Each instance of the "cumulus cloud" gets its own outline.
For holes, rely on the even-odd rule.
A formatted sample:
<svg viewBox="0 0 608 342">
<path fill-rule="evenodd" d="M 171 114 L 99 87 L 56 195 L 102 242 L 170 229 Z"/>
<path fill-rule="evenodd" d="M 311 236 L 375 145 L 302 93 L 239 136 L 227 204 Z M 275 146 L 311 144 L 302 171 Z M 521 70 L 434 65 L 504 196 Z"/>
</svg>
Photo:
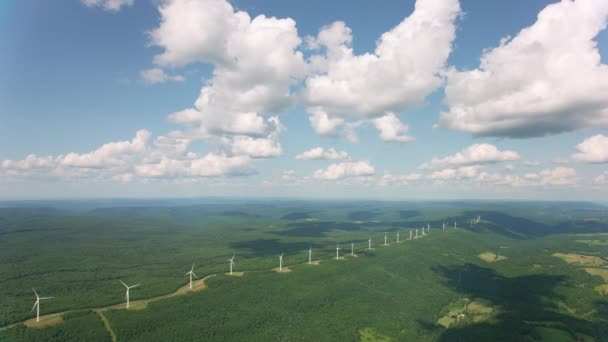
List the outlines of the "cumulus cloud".
<svg viewBox="0 0 608 342">
<path fill-rule="evenodd" d="M 447 74 L 447 83 L 445 89 L 445 101 L 449 107 L 449 111 L 441 113 L 439 126 L 483 136 L 533 137 L 608 124 L 608 65 L 602 64 L 595 37 L 606 28 L 608 13 L 608 2 L 593 0 L 564 1 L 546 6 L 538 15 L 537 21 L 533 25 L 522 30 L 513 38 L 503 38 L 498 47 L 484 51 L 478 69 L 459 71 L 452 68 Z"/>
<path fill-rule="evenodd" d="M 608 171 L 605 172 L 597 176 L 593 179 L 592 184 L 595 185 L 602 186 L 608 184 Z"/>
<path fill-rule="evenodd" d="M 342 22 L 336 22 L 322 29 L 316 38 L 309 38 L 308 45 L 313 48 L 324 48 L 325 54 L 312 56 L 310 60 L 311 68 L 316 73 L 306 79 L 302 95 L 311 115 L 310 121 L 317 133 L 323 135 L 336 135 L 336 131 L 349 119 L 379 119 L 372 122 L 379 131 L 382 139 L 389 141 L 408 141 L 412 139 L 406 135 L 407 127 L 398 120 L 394 113 L 422 104 L 425 98 L 442 84 L 442 79 L 439 73 L 443 69 L 452 48 L 451 44 L 455 36 L 455 21 L 460 12 L 459 2 L 455 0 L 428 0 L 416 2 L 414 12 L 395 27 L 381 36 L 374 52 L 355 55 L 351 46 L 352 38 L 351 29 Z"/>
<path fill-rule="evenodd" d="M 393 113 L 390 112 L 385 115 L 381 117 L 372 120 L 373 124 L 380 133 L 380 137 L 383 141 L 402 142 L 407 142 L 414 141 L 415 138 L 407 135 L 409 127 L 401 122 L 397 116 Z"/>
<path fill-rule="evenodd" d="M 457 166 L 461 166 L 481 164 L 491 164 L 506 161 L 510 161 L 519 160 L 521 157 L 517 152 L 508 150 L 500 151 L 496 146 L 489 144 L 474 144 L 453 155 L 443 158 L 433 158 L 430 162 L 424 163 L 419 166 L 420 169 L 433 169 Z"/>
<path fill-rule="evenodd" d="M 108 166 L 114 166 L 123 164 L 131 157 L 136 154 L 144 152 L 147 144 L 150 137 L 151 133 L 146 130 L 139 130 L 131 141 L 112 142 L 103 145 L 94 151 L 82 154 L 74 153 L 69 153 L 60 159 L 60 164 L 64 166 L 87 168 L 100 168 Z"/>
<path fill-rule="evenodd" d="M 576 146 L 577 153 L 573 154 L 571 157 L 572 160 L 580 162 L 591 163 L 608 163 L 608 137 L 601 134 L 599 134 L 586 139 L 582 142 Z"/>
<path fill-rule="evenodd" d="M 223 144 L 233 143 L 232 152 L 236 154 L 249 153 L 251 157 L 268 157 L 280 155 L 281 151 L 278 141 L 279 120 L 276 116 L 268 117 L 264 115 L 284 111 L 294 102 L 291 86 L 306 73 L 307 66 L 299 49 L 301 42 L 293 19 L 279 19 L 262 15 L 252 18 L 245 12 L 235 10 L 230 3 L 224 0 L 167 0 L 159 6 L 161 21 L 159 26 L 150 33 L 151 43 L 164 50 L 153 59 L 159 67 L 176 67 L 197 62 L 211 63 L 214 67 L 212 76 L 203 86 L 193 108 L 184 109 L 169 116 L 171 122 L 184 125 L 197 131 L 198 138 L 221 140 Z"/>
<path fill-rule="evenodd" d="M 315 147 L 300 154 L 296 156 L 296 159 L 301 160 L 341 160 L 349 158 L 348 153 L 344 151 L 338 151 L 333 148 L 325 149 L 322 147 Z"/>
<path fill-rule="evenodd" d="M 124 6 L 131 6 L 134 4 L 134 0 L 80 0 L 84 5 L 88 7 L 99 7 L 105 10 L 110 11 L 118 11 Z"/>
<path fill-rule="evenodd" d="M 282 172 L 281 179 L 284 181 L 294 181 L 296 178 L 296 171 L 292 169 L 288 170 L 286 170 Z"/>
<path fill-rule="evenodd" d="M 575 169 L 566 167 L 558 167 L 553 169 L 548 169 L 542 170 L 538 173 L 541 185 L 572 185 L 576 184 L 577 180 L 577 173 Z"/>
<path fill-rule="evenodd" d="M 421 180 L 425 177 L 423 174 L 417 173 L 413 173 L 398 175 L 392 173 L 387 171 L 383 175 L 378 182 L 378 186 L 382 187 L 392 185 L 407 185 L 414 182 Z"/>
<path fill-rule="evenodd" d="M 235 155 L 246 155 L 255 158 L 268 158 L 280 156 L 282 152 L 282 147 L 276 140 L 265 138 L 254 138 L 246 136 L 237 136 L 232 143 L 232 153 Z"/>
<path fill-rule="evenodd" d="M 174 81 L 181 82 L 186 79 L 181 75 L 169 75 L 163 70 L 159 68 L 152 68 L 150 69 L 143 70 L 139 73 L 143 81 L 149 84 L 153 84 L 164 83 L 170 81 Z"/>
<path fill-rule="evenodd" d="M 250 159 L 246 156 L 239 156 L 231 157 L 211 153 L 203 157 L 190 160 L 180 160 L 164 158 L 157 163 L 139 165 L 135 167 L 135 171 L 139 176 L 155 178 L 202 177 L 214 177 L 226 175 L 241 175 L 250 174 L 254 172 L 250 167 Z"/>
<path fill-rule="evenodd" d="M 13 161 L 9 160 L 0 161 L 0 171 L 6 175 L 14 177 L 43 178 L 54 178 L 73 179 L 78 178 L 111 180 L 125 183 L 133 180 L 135 174 L 141 178 L 198 178 L 224 176 L 247 175 L 255 173 L 249 154 L 263 153 L 256 151 L 241 155 L 228 156 L 224 154 L 210 153 L 204 156 L 200 156 L 195 153 L 187 151 L 190 141 L 175 134 L 171 134 L 157 137 L 153 144 L 149 143 L 151 133 L 145 130 L 139 130 L 132 140 L 107 143 L 90 152 L 84 153 L 69 153 L 65 155 L 39 157 L 35 155 L 29 155 L 22 160 Z"/>
<path fill-rule="evenodd" d="M 315 171 L 313 175 L 314 178 L 324 180 L 336 180 L 353 177 L 372 176 L 375 172 L 375 168 L 367 161 L 357 161 L 353 162 L 347 162 L 335 163 L 330 165 L 325 169 L 320 169 Z"/>
</svg>

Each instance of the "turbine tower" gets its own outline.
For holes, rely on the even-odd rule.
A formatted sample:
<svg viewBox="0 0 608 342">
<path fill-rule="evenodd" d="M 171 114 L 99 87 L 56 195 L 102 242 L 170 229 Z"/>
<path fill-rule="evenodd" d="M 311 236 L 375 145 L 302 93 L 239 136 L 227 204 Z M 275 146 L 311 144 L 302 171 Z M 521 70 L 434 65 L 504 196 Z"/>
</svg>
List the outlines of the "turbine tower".
<svg viewBox="0 0 608 342">
<path fill-rule="evenodd" d="M 194 265 L 193 263 L 190 271 L 185 274 L 188 275 L 189 275 L 189 288 L 192 289 L 192 279 L 193 277 L 198 279 L 198 278 L 194 273 L 193 271 Z"/>
<path fill-rule="evenodd" d="M 354 244 L 355 243 L 351 242 L 351 256 L 354 256 Z"/>
<path fill-rule="evenodd" d="M 418 236 L 418 229 L 416 229 L 415 232 L 415 237 L 417 240 Z"/>
<path fill-rule="evenodd" d="M 229 261 L 230 273 L 228 274 L 232 275 L 233 271 L 234 261 L 235 255 L 234 255 L 229 259 L 227 260 Z"/>
<path fill-rule="evenodd" d="M 312 253 L 312 249 L 310 246 L 308 253 L 308 264 L 311 264 L 311 257 Z"/>
<path fill-rule="evenodd" d="M 35 303 L 32 309 L 32 312 L 35 308 L 36 310 L 36 322 L 39 322 L 40 310 L 40 301 L 53 298 L 54 297 L 39 297 L 39 296 L 35 290 L 36 289 L 32 288 L 33 292 L 35 293 L 36 299 Z"/>
<path fill-rule="evenodd" d="M 279 264 L 280 262 L 279 268 L 279 272 L 282 272 L 283 254 L 284 256 L 283 252 L 279 257 Z"/>
<path fill-rule="evenodd" d="M 456 229 L 457 228 L 457 224 L 455 220 L 454 222 L 454 228 Z"/>
<path fill-rule="evenodd" d="M 130 286 L 126 285 L 122 280 L 118 280 L 125 286 L 126 290 L 126 307 L 128 310 L 130 302 L 129 291 L 132 288 L 134 288 L 140 285 L 141 284 L 138 284 Z"/>
<path fill-rule="evenodd" d="M 339 260 L 339 251 L 340 247 L 339 249 L 339 244 L 337 244 L 336 251 L 336 260 Z"/>
<path fill-rule="evenodd" d="M 396 242 L 399 243 L 399 235 L 400 235 L 399 231 L 397 231 L 396 236 Z"/>
<path fill-rule="evenodd" d="M 384 246 L 388 245 L 387 244 L 387 232 L 385 232 L 384 239 Z"/>
<path fill-rule="evenodd" d="M 370 237 L 368 240 L 368 250 L 371 250 L 371 244 L 372 240 Z"/>
</svg>

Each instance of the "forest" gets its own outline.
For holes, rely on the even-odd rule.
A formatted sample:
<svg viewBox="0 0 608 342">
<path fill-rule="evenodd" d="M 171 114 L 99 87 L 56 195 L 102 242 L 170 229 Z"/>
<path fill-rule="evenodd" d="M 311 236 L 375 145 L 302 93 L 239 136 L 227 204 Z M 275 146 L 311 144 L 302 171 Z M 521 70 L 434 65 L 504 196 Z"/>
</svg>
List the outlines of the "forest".
<svg viewBox="0 0 608 342">
<path fill-rule="evenodd" d="M 357 340 L 366 341 L 456 341 L 460 340 L 527 341 L 608 341 L 608 262 L 608 208 L 599 204 L 575 202 L 449 202 L 202 200 L 198 202 L 117 202 L 89 203 L 52 202 L 2 203 L 0 214 L 0 341 L 157 341 L 178 340 L 265 341 L 274 340 L 307 341 Z M 41 322 L 36 326 L 32 286 L 43 296 L 55 297 L 41 303 Z M 201 291 L 186 291 L 187 273 L 193 262 Z M 133 307 L 125 311 L 125 292 L 120 280 L 128 284 L 142 284 L 129 292 Z M 409 232 L 430 225 L 430 231 L 417 239 L 409 240 Z M 290 272 L 274 273 L 281 253 Z M 228 275 L 228 259 L 235 255 L 235 276 Z M 335 260 L 336 245 L 340 245 L 340 260 Z M 315 264 L 307 264 L 309 248 Z M 368 239 L 372 239 L 373 249 L 368 249 Z M 351 242 L 356 247 L 351 257 Z M 470 222 L 480 215 L 479 223 Z M 386 232 L 388 245 L 383 245 Z"/>
</svg>

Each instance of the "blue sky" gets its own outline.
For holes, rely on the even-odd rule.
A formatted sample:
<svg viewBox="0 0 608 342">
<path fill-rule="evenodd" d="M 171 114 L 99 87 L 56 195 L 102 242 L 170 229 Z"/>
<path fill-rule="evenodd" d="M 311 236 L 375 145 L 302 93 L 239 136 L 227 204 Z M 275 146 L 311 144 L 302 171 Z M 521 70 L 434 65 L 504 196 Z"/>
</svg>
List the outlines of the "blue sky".
<svg viewBox="0 0 608 342">
<path fill-rule="evenodd" d="M 0 3 L 0 180 L 0 198 L 245 196 L 344 197 L 444 199 L 466 198 L 569 199 L 603 200 L 608 189 L 608 65 L 607 6 L 601 1 L 437 1 L 335 1 L 112 0 L 8 1 Z"/>
</svg>

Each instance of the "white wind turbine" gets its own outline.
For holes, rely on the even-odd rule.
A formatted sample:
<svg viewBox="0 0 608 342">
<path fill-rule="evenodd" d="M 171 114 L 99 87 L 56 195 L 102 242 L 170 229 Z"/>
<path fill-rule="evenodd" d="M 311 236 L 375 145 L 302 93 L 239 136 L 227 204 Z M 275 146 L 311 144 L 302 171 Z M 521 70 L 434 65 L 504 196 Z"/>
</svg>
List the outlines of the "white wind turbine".
<svg viewBox="0 0 608 342">
<path fill-rule="evenodd" d="M 130 303 L 129 290 L 132 288 L 134 288 L 140 285 L 140 284 L 133 285 L 131 286 L 126 285 L 122 280 L 118 280 L 125 286 L 126 290 L 126 307 L 128 310 Z"/>
<path fill-rule="evenodd" d="M 193 263 L 190 271 L 185 274 L 188 275 L 189 275 L 189 288 L 192 289 L 192 279 L 193 277 L 198 279 L 198 278 L 194 273 L 193 271 L 194 265 Z"/>
<path fill-rule="evenodd" d="M 351 242 L 351 256 L 354 256 L 354 244 L 355 243 Z"/>
<path fill-rule="evenodd" d="M 400 235 L 399 231 L 397 231 L 396 236 L 396 242 L 399 243 L 399 235 Z"/>
<path fill-rule="evenodd" d="M 308 264 L 311 264 L 311 257 L 312 253 L 312 249 L 310 246 L 308 253 Z"/>
<path fill-rule="evenodd" d="M 384 246 L 388 245 L 387 244 L 387 232 L 385 232 L 384 237 Z"/>
<path fill-rule="evenodd" d="M 37 309 L 36 314 L 36 322 L 39 322 L 40 308 L 40 301 L 53 298 L 54 297 L 39 297 L 39 296 L 35 290 L 36 289 L 32 288 L 33 292 L 34 292 L 36 297 L 36 301 L 32 309 L 32 311 L 35 309 Z"/>
<path fill-rule="evenodd" d="M 371 250 L 371 244 L 372 240 L 370 237 L 368 240 L 368 250 Z"/>
<path fill-rule="evenodd" d="M 339 260 L 339 251 L 340 247 L 339 249 L 339 244 L 337 244 L 336 251 L 336 260 Z"/>
<path fill-rule="evenodd" d="M 457 228 L 457 224 L 455 220 L 454 223 L 454 228 Z"/>
<path fill-rule="evenodd" d="M 229 274 L 232 275 L 233 271 L 234 261 L 235 255 L 233 255 L 229 260 L 228 258 L 230 270 Z"/>
<path fill-rule="evenodd" d="M 415 237 L 417 240 L 418 236 L 418 229 L 416 229 L 415 232 Z"/>
<path fill-rule="evenodd" d="M 279 268 L 279 272 L 282 272 L 282 266 L 284 253 L 282 253 L 279 257 L 279 264 L 280 262 Z"/>
</svg>

